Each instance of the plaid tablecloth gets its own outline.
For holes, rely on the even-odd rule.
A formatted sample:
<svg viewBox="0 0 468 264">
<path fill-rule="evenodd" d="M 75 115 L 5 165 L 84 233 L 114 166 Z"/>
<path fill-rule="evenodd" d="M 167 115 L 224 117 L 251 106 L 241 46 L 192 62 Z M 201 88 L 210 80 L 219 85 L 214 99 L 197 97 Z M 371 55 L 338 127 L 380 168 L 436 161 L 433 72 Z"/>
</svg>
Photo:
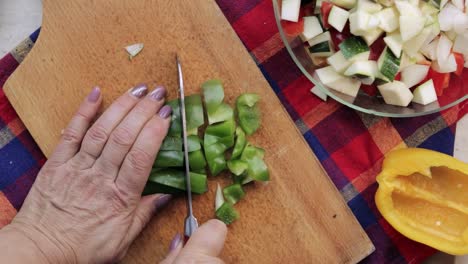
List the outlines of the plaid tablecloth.
<svg viewBox="0 0 468 264">
<path fill-rule="evenodd" d="M 313 84 L 303 75 L 290 58 L 280 38 L 273 14 L 272 0 L 217 0 L 218 4 L 248 50 L 256 61 L 260 69 L 337 187 L 376 247 L 376 251 L 362 262 L 365 263 L 418 263 L 436 251 L 432 249 L 407 239 L 394 230 L 382 217 L 375 206 L 374 197 L 377 187 L 375 177 L 380 169 L 384 154 L 395 148 L 410 147 L 421 147 L 435 150 L 452 155 L 456 123 L 467 111 L 468 107 L 456 106 L 441 113 L 416 118 L 400 119 L 383 118 L 360 113 L 331 100 L 324 102 L 308 92 Z M 9 223 L 21 206 L 39 170 L 46 160 L 5 96 L 1 88 L 8 77 L 16 68 L 32 47 L 39 33 L 39 29 L 0 61 L 0 227 Z"/>
</svg>

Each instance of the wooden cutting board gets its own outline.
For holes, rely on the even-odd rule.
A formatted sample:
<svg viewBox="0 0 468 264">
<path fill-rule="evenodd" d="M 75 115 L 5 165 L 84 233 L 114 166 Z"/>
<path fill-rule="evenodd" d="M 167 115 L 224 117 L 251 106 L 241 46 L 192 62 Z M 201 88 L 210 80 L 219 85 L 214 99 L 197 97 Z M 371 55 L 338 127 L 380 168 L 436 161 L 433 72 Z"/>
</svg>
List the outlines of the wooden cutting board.
<svg viewBox="0 0 468 264">
<path fill-rule="evenodd" d="M 266 149 L 266 161 L 271 171 L 271 183 L 247 186 L 247 197 L 235 207 L 241 212 L 241 219 L 232 225 L 222 257 L 229 263 L 356 263 L 372 252 L 374 247 L 308 146 L 215 2 L 210 0 L 137 0 L 64 1 L 43 0 L 44 8 L 43 28 L 38 41 L 31 52 L 7 82 L 4 91 L 45 154 L 49 155 L 68 121 L 81 101 L 94 85 L 102 86 L 105 106 L 130 87 L 140 82 L 165 85 L 170 90 L 169 97 L 176 97 L 176 71 L 174 56 L 176 52 L 182 57 L 187 94 L 200 92 L 200 83 L 211 78 L 221 78 L 225 83 L 226 100 L 232 104 L 241 92 L 255 92 L 262 96 L 263 126 L 249 141 Z M 133 245 L 124 262 L 129 263 L 154 263 L 164 257 L 171 239 L 177 231 L 182 231 L 185 214 L 184 200 L 179 198 L 154 219 Z M 194 211 L 201 223 L 213 217 L 215 180 L 211 180 L 207 195 L 195 197 Z M 146 48 L 131 62 L 123 48 L 129 44 L 143 42 Z M 224 177 L 216 177 L 219 182 Z"/>
</svg>

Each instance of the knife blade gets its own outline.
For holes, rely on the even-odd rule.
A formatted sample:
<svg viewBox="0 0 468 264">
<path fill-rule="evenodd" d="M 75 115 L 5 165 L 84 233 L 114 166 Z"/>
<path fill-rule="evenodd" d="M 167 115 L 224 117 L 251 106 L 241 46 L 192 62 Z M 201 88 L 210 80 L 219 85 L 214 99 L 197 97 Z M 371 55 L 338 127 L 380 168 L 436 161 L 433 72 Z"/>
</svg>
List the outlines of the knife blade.
<svg viewBox="0 0 468 264">
<path fill-rule="evenodd" d="M 183 140 L 184 158 L 185 172 L 186 184 L 186 188 L 187 196 L 186 194 L 187 212 L 187 216 L 185 220 L 185 224 L 184 231 L 185 237 L 190 237 L 194 231 L 198 228 L 198 224 L 197 219 L 193 216 L 192 199 L 189 164 L 188 153 L 186 118 L 185 105 L 185 99 L 183 77 L 182 70 L 180 60 L 178 55 L 176 53 L 176 60 L 178 76 L 179 94 L 180 111 L 182 123 L 182 134 Z"/>
</svg>

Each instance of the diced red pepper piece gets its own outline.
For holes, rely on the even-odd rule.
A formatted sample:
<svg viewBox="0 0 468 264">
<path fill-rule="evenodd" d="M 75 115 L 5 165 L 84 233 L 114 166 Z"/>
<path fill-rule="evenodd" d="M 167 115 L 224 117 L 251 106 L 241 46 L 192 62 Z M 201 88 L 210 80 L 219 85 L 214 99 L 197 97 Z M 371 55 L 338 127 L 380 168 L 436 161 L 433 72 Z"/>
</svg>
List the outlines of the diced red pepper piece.
<svg viewBox="0 0 468 264">
<path fill-rule="evenodd" d="M 361 87 L 361 88 L 364 92 L 370 96 L 374 96 L 376 95 L 378 90 L 376 86 L 374 85 L 366 85 L 362 84 Z"/>
<path fill-rule="evenodd" d="M 394 79 L 396 81 L 401 81 L 401 72 L 398 72 Z"/>
<path fill-rule="evenodd" d="M 322 24 L 325 29 L 326 29 L 330 28 L 330 24 L 328 22 L 328 18 L 331 10 L 333 6 L 333 4 L 329 2 L 325 1 L 323 1 L 321 6 Z"/>
<path fill-rule="evenodd" d="M 340 50 L 339 45 L 343 41 L 351 36 L 351 34 L 349 30 L 349 24 L 348 22 L 345 26 L 345 27 L 342 32 L 337 31 L 336 29 L 332 28 L 329 30 L 335 50 L 338 51 Z"/>
<path fill-rule="evenodd" d="M 381 36 L 370 46 L 370 53 L 369 60 L 378 60 L 379 57 L 385 48 L 386 46 L 386 44 Z"/>
<path fill-rule="evenodd" d="M 457 71 L 456 69 L 455 73 L 457 76 L 461 76 L 464 68 L 464 58 L 463 54 L 453 52 L 457 65 Z"/>
<path fill-rule="evenodd" d="M 304 20 L 302 17 L 297 21 L 299 22 L 294 22 L 283 20 L 281 20 L 281 24 L 284 31 L 286 35 L 294 37 L 299 36 L 304 30 Z"/>
<path fill-rule="evenodd" d="M 440 96 L 443 94 L 443 89 L 447 88 L 449 86 L 450 80 L 450 73 L 440 73 L 436 71 L 435 71 L 431 68 L 430 67 L 428 75 L 428 79 L 432 79 L 433 81 L 436 92 L 437 95 Z"/>
</svg>

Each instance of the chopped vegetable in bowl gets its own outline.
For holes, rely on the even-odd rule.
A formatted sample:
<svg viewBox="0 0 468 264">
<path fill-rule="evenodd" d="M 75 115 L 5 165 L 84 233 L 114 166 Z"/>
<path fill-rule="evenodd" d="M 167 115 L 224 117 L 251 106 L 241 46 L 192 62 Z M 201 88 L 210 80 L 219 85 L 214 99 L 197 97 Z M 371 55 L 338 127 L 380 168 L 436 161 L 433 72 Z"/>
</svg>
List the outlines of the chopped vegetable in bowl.
<svg viewBox="0 0 468 264">
<path fill-rule="evenodd" d="M 280 0 L 274 1 L 275 11 L 282 38 L 294 61 L 310 80 L 328 95 L 349 106 L 364 112 L 380 115 L 400 117 L 422 115 L 442 110 L 468 99 L 468 85 L 463 85 L 463 80 L 468 80 L 468 13 L 464 0 L 441 1 L 403 0 L 320 0 L 314 1 Z M 311 89 L 313 93 L 323 97 L 316 89 Z"/>
</svg>

